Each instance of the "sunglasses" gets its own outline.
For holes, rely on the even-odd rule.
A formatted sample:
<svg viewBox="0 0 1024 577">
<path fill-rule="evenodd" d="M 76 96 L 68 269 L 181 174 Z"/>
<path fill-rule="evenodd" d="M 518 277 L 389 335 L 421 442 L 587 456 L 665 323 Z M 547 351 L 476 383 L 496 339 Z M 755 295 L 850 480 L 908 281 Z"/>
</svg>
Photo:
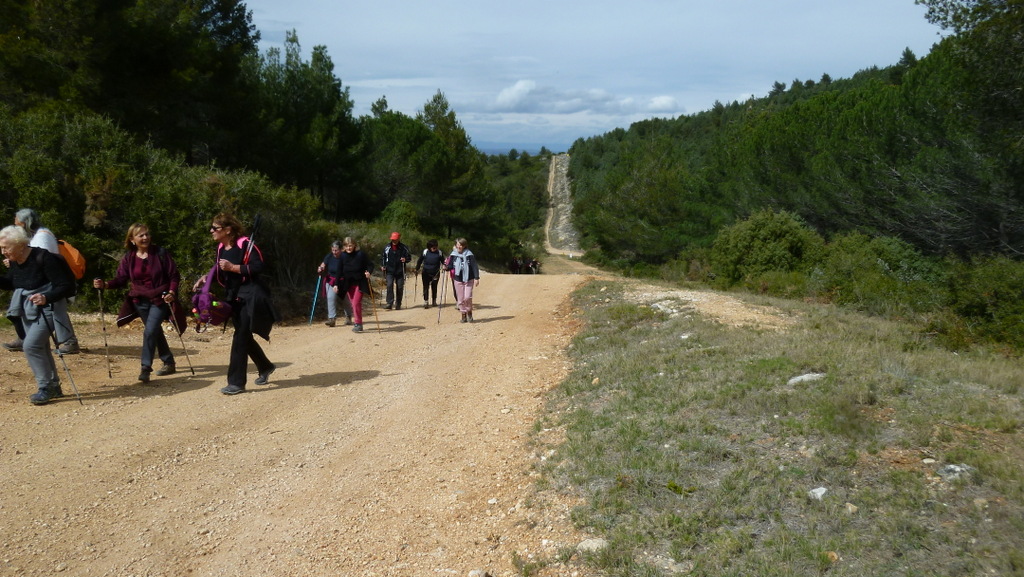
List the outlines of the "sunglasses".
<svg viewBox="0 0 1024 577">
<path fill-rule="evenodd" d="M 226 227 L 222 226 L 218 226 L 214 225 L 210 227 L 210 232 L 219 231 L 221 230 Z"/>
</svg>

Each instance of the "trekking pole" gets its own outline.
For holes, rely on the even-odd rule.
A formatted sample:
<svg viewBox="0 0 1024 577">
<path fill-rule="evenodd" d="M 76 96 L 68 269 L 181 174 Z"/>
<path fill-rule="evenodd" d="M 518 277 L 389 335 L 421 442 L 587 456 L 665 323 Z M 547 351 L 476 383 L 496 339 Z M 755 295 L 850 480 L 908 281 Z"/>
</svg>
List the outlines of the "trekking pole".
<svg viewBox="0 0 1024 577">
<path fill-rule="evenodd" d="M 414 270 L 414 286 L 413 297 L 415 298 L 418 293 L 417 292 L 418 277 L 420 276 L 418 269 Z"/>
<path fill-rule="evenodd" d="M 38 306 L 38 314 L 42 315 L 55 347 L 57 354 L 60 359 L 77 398 L 82 405 L 85 405 L 80 395 L 69 368 L 64 358 L 64 354 L 60 349 L 59 343 L 54 328 L 47 317 L 43 307 L 48 306 L 52 316 L 53 310 L 52 304 Z"/>
<path fill-rule="evenodd" d="M 311 326 L 313 321 L 314 316 L 319 293 L 321 289 L 321 278 L 318 274 L 317 283 L 314 291 L 312 308 L 310 313 L 308 325 Z"/>
<path fill-rule="evenodd" d="M 377 310 L 376 297 L 374 296 L 374 292 L 372 288 L 372 278 L 370 278 L 367 285 L 370 292 L 371 302 L 378 333 L 380 333 L 380 325 Z"/>
<path fill-rule="evenodd" d="M 105 313 L 103 301 L 103 289 L 97 288 L 101 319 L 101 325 L 103 336 L 106 360 L 108 371 L 108 378 L 112 378 L 112 373 L 111 364 L 109 356 L 109 349 L 105 319 Z M 94 280 L 103 280 L 98 278 Z"/>
<path fill-rule="evenodd" d="M 184 326 L 179 330 L 176 321 L 175 323 L 174 307 L 178 304 L 176 300 L 169 303 L 170 313 L 168 320 L 172 327 L 172 328 L 178 335 L 192 375 L 195 376 L 195 372 L 183 338 Z M 170 294 L 167 292 L 162 293 L 165 295 Z"/>
<path fill-rule="evenodd" d="M 438 325 L 441 321 L 441 312 L 444 303 L 447 283 L 442 280 L 441 293 L 441 299 L 440 304 L 438 307 Z"/>
<path fill-rule="evenodd" d="M 251 234 L 249 236 L 248 244 L 247 249 L 244 256 L 243 262 L 248 263 L 250 255 L 254 245 L 254 240 L 257 233 L 261 224 L 261 217 L 258 213 L 254 218 L 254 222 Z"/>
</svg>

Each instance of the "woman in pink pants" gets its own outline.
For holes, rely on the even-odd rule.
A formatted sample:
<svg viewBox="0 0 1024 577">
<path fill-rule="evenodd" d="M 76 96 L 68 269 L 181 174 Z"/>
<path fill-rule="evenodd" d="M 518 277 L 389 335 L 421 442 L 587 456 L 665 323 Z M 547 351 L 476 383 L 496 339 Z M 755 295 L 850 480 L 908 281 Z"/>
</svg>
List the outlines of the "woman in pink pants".
<svg viewBox="0 0 1024 577">
<path fill-rule="evenodd" d="M 449 256 L 446 269 L 452 271 L 455 293 L 459 310 L 462 314 L 461 323 L 473 322 L 473 291 L 479 284 L 479 269 L 473 253 L 468 249 L 468 244 L 465 238 L 458 238 L 456 242 L 454 249 Z"/>
</svg>

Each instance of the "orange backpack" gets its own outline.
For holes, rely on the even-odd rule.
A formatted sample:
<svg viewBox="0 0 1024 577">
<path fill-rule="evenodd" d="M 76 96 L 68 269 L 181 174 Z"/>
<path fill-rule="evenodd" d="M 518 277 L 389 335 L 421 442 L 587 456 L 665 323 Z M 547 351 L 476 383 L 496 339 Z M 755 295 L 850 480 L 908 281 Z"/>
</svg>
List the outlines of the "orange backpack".
<svg viewBox="0 0 1024 577">
<path fill-rule="evenodd" d="M 64 259 L 75 276 L 76 280 L 82 279 L 85 273 L 86 267 L 86 260 L 79 250 L 66 241 L 58 239 L 57 241 L 60 254 Z"/>
</svg>

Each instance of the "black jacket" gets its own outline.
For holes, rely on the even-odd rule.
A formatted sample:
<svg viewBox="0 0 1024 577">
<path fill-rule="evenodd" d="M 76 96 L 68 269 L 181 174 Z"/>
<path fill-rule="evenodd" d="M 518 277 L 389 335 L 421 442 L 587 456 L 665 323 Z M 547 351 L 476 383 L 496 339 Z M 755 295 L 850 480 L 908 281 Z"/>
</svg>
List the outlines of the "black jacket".
<svg viewBox="0 0 1024 577">
<path fill-rule="evenodd" d="M 389 242 L 382 251 L 381 260 L 381 265 L 387 273 L 398 275 L 404 275 L 405 265 L 411 262 L 412 258 L 410 250 L 405 244 L 399 242 L 397 246 L 394 246 Z M 404 264 L 400 259 L 405 258 Z"/>
<path fill-rule="evenodd" d="M 415 269 L 420 270 L 422 266 L 422 271 L 425 276 L 432 276 L 441 270 L 445 259 L 445 255 L 439 251 L 431 251 L 428 249 L 418 258 Z"/>
</svg>

